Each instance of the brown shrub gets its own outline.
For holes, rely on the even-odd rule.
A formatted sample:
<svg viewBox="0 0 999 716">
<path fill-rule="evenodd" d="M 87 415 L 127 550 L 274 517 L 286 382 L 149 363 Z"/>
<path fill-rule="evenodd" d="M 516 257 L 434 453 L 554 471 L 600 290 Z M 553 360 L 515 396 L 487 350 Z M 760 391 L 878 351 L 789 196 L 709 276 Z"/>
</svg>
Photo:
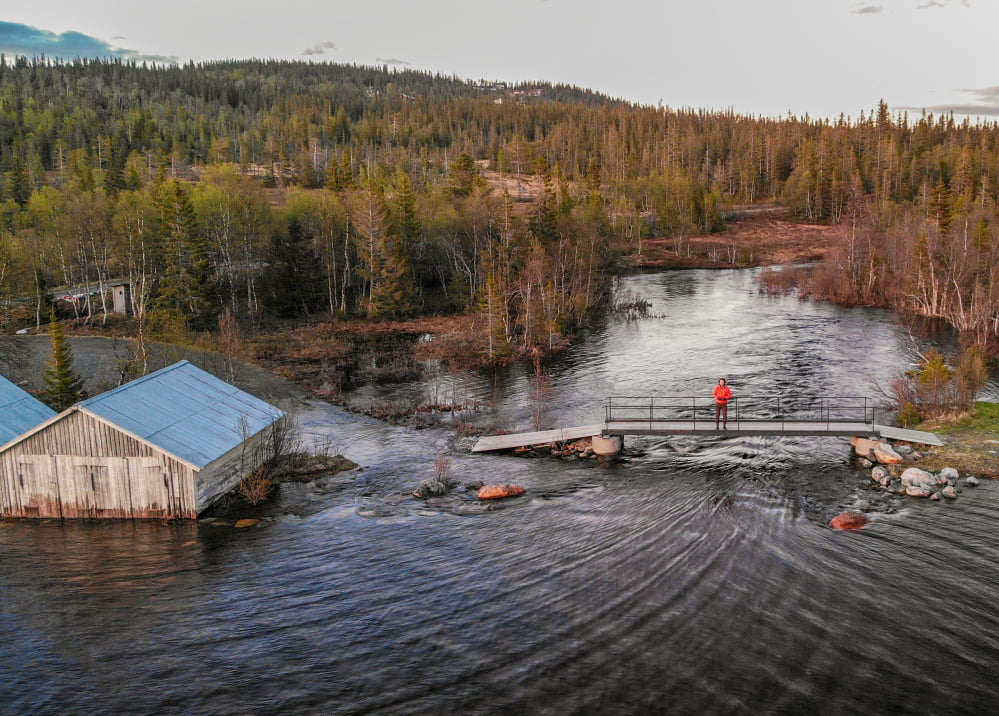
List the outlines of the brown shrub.
<svg viewBox="0 0 999 716">
<path fill-rule="evenodd" d="M 450 458 L 447 453 L 441 452 L 435 460 L 434 465 L 434 470 L 435 476 L 440 480 L 448 479 L 451 473 L 452 465 Z"/>
<path fill-rule="evenodd" d="M 239 492 L 250 504 L 255 505 L 267 499 L 273 488 L 273 481 L 269 471 L 266 467 L 261 466 L 242 479 L 239 485 Z"/>
<path fill-rule="evenodd" d="M 759 290 L 763 293 L 774 295 L 786 295 L 798 289 L 803 279 L 803 269 L 789 266 L 785 266 L 777 268 L 769 268 L 761 272 L 757 279 Z"/>
</svg>

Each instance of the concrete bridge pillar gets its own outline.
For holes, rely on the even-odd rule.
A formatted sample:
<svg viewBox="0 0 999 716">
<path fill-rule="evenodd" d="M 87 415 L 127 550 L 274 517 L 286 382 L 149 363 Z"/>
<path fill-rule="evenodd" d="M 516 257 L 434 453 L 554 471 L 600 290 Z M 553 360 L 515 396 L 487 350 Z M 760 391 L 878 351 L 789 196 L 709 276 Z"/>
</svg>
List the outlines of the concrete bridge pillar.
<svg viewBox="0 0 999 716">
<path fill-rule="evenodd" d="M 607 457 L 616 455 L 620 453 L 623 447 L 623 438 L 620 436 L 594 435 L 591 443 L 594 454 L 601 456 Z"/>
</svg>

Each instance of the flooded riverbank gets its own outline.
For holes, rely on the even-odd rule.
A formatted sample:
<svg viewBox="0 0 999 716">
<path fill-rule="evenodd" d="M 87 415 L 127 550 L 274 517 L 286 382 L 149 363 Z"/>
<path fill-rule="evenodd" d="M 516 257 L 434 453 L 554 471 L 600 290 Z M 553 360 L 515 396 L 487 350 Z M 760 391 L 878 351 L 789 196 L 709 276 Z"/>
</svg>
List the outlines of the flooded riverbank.
<svg viewBox="0 0 999 716">
<path fill-rule="evenodd" d="M 947 505 L 899 497 L 857 534 L 830 531 L 828 517 L 870 498 L 869 477 L 852 465 L 846 439 L 629 438 L 632 461 L 611 467 L 591 461 L 529 460 L 510 455 L 451 454 L 455 480 L 522 483 L 526 495 L 483 508 L 470 498 L 431 504 L 409 495 L 454 437 L 446 428 L 411 430 L 310 401 L 298 412 L 304 436 L 317 444 L 331 440 L 362 468 L 312 485 L 286 485 L 257 528 L 237 530 L 202 524 L 0 522 L 0 703 L 13 714 L 65 711 L 409 713 L 983 713 L 999 707 L 991 672 L 999 628 L 993 606 L 999 581 L 998 485 L 988 480 Z M 629 277 L 627 288 L 653 302 L 654 320 L 610 322 L 551 365 L 550 415 L 559 425 L 595 422 L 607 395 L 700 394 L 725 375 L 738 394 L 863 395 L 908 359 L 907 342 L 885 313 L 759 296 L 748 271 L 680 272 Z M 516 429 L 530 428 L 529 371 L 515 366 L 497 376 L 447 376 L 405 385 L 364 387 L 351 398 L 360 401 L 454 389 L 496 410 L 480 418 Z"/>
</svg>

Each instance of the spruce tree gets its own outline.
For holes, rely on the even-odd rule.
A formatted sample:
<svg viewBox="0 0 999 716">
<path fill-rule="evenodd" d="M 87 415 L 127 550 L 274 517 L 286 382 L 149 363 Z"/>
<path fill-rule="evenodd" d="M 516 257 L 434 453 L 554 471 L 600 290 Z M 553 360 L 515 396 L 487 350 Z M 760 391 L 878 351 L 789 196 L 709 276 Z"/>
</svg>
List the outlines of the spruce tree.
<svg viewBox="0 0 999 716">
<path fill-rule="evenodd" d="M 310 238 L 299 220 L 293 216 L 288 222 L 287 234 L 279 232 L 272 237 L 269 247 L 266 267 L 261 277 L 261 290 L 266 304 L 278 317 L 287 318 L 305 316 L 316 310 L 321 298 L 322 278 L 319 259 L 312 247 Z"/>
<path fill-rule="evenodd" d="M 415 308 L 414 299 L 415 291 L 409 262 L 398 238 L 392 235 L 387 235 L 377 244 L 374 264 L 376 268 L 378 280 L 374 282 L 370 290 L 367 311 L 370 318 L 381 318 L 386 317 L 398 319 L 412 314 Z"/>
<path fill-rule="evenodd" d="M 188 193 L 182 182 L 171 180 L 161 186 L 156 196 L 157 230 L 164 262 L 163 276 L 159 283 L 155 306 L 157 310 L 183 320 L 190 329 L 203 330 L 212 326 L 218 307 L 212 289 L 208 241 L 198 228 Z"/>
<path fill-rule="evenodd" d="M 117 140 L 110 143 L 108 166 L 103 177 L 103 184 L 105 191 L 112 196 L 126 187 L 125 172 L 125 168 L 127 152 L 127 146 L 123 140 Z"/>
<path fill-rule="evenodd" d="M 389 214 L 389 223 L 390 233 L 395 241 L 396 259 L 403 259 L 408 276 L 404 276 L 402 286 L 404 303 L 413 303 L 418 299 L 419 281 L 413 280 L 418 276 L 434 276 L 436 267 L 432 263 L 433 259 L 430 252 L 419 250 L 427 245 L 422 240 L 423 228 L 417 213 L 416 193 L 407 172 L 401 166 L 397 171 L 395 185 L 395 198 Z"/>
<path fill-rule="evenodd" d="M 455 160 L 450 164 L 449 171 L 450 175 L 448 189 L 455 196 L 468 196 L 476 185 L 482 181 L 479 175 L 479 169 L 473 158 L 467 152 L 461 152 Z"/>
<path fill-rule="evenodd" d="M 558 241 L 559 236 L 558 217 L 558 204 L 552 181 L 551 174 L 547 171 L 542 171 L 542 194 L 539 198 L 533 211 L 529 218 L 528 227 L 530 235 L 544 246 L 550 245 Z"/>
<path fill-rule="evenodd" d="M 396 173 L 395 190 L 395 200 L 390 213 L 390 231 L 398 236 L 407 247 L 417 244 L 422 234 L 422 228 L 417 213 L 415 192 L 408 173 L 403 168 L 398 168 Z"/>
<path fill-rule="evenodd" d="M 358 247 L 368 284 L 368 293 L 365 309 L 369 318 L 398 318 L 411 314 L 415 308 L 414 300 L 415 290 L 410 263 L 400 239 L 394 232 L 389 222 L 383 187 L 373 181 L 367 181 L 364 193 L 359 199 L 355 215 L 363 238 Z"/>
<path fill-rule="evenodd" d="M 57 411 L 62 411 L 84 398 L 83 379 L 74 371 L 72 351 L 53 309 L 50 313 L 49 336 L 50 334 L 52 358 L 47 362 L 48 367 L 43 371 L 44 388 L 44 402 Z"/>
<path fill-rule="evenodd" d="M 7 194 L 18 206 L 23 207 L 27 204 L 32 192 L 31 181 L 24 163 L 20 157 L 15 157 L 10 170 L 7 174 Z"/>
</svg>

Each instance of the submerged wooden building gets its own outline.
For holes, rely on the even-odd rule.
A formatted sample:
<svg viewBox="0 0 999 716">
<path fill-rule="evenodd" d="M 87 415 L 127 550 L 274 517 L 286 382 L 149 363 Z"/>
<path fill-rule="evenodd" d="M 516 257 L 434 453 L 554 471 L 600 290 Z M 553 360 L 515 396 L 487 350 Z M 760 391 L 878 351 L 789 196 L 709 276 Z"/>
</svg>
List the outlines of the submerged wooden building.
<svg viewBox="0 0 999 716">
<path fill-rule="evenodd" d="M 11 517 L 81 518 L 193 518 L 272 455 L 270 439 L 275 423 L 284 412 L 200 369 L 185 360 L 122 386 L 84 401 L 41 423 L 0 446 L 0 514 Z"/>
</svg>

